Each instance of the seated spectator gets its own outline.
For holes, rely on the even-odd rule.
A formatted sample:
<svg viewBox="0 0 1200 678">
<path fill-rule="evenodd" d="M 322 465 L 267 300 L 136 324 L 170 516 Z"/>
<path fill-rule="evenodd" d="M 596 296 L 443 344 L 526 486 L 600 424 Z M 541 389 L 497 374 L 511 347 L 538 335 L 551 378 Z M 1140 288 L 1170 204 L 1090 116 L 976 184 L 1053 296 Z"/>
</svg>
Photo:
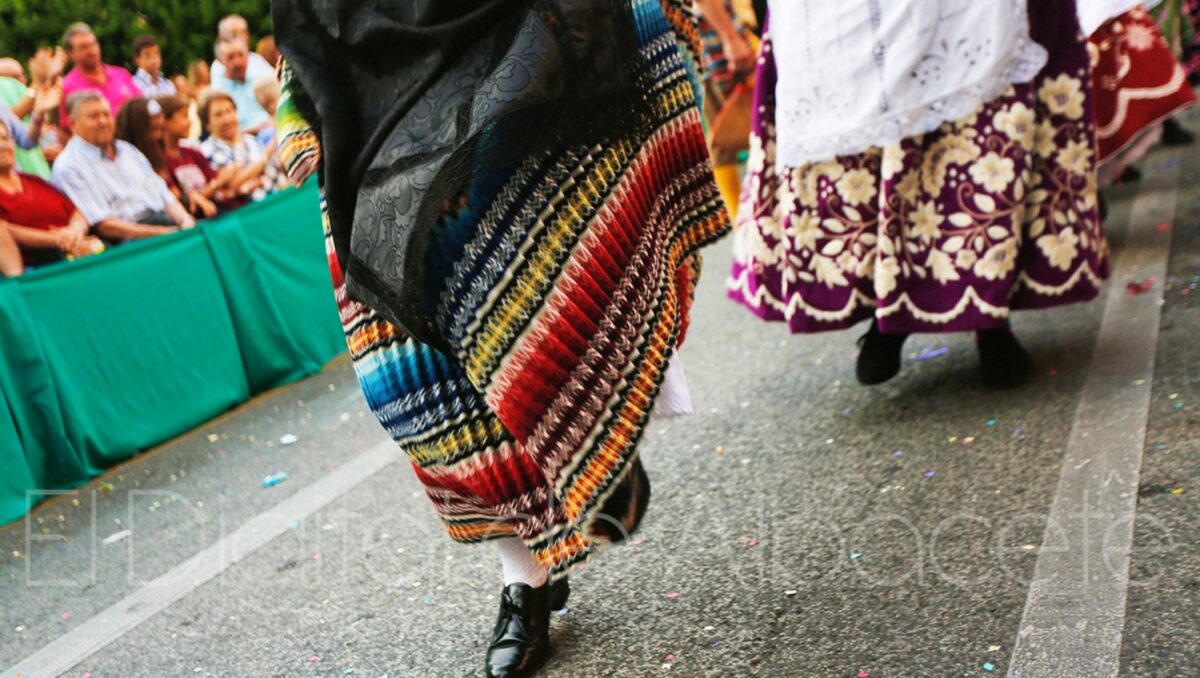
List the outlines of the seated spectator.
<svg viewBox="0 0 1200 678">
<path fill-rule="evenodd" d="M 211 72 L 208 63 L 202 60 L 193 60 L 188 67 L 187 78 L 189 83 L 190 95 L 194 100 L 199 100 L 207 91 L 211 85 Z"/>
<path fill-rule="evenodd" d="M 27 85 L 26 75 L 24 69 L 18 60 L 8 57 L 0 58 L 0 78 L 9 78 L 17 81 L 23 85 Z"/>
<path fill-rule="evenodd" d="M 68 54 L 75 67 L 66 75 L 63 82 L 63 99 L 60 111 L 60 124 L 66 128 L 70 128 L 69 114 L 66 108 L 66 100 L 74 93 L 89 90 L 98 90 L 109 103 L 111 111 L 119 111 L 122 104 L 129 99 L 144 95 L 129 72 L 122 68 L 103 63 L 100 45 L 92 29 L 86 23 L 74 23 L 66 30 L 63 41 Z"/>
<path fill-rule="evenodd" d="M 62 149 L 65 138 L 59 117 L 59 106 L 46 115 L 51 124 L 44 125 L 40 141 L 40 149 L 18 150 L 18 163 L 22 170 L 47 179 L 50 175 L 50 166 Z M 48 85 L 57 87 L 62 81 L 68 58 L 65 50 L 60 46 L 53 48 L 40 48 L 29 61 L 30 87 L 38 91 Z"/>
<path fill-rule="evenodd" d="M 241 166 L 231 181 L 238 195 L 248 195 L 256 202 L 284 185 L 284 177 L 274 161 L 275 143 L 265 149 L 252 134 L 242 132 L 238 123 L 237 104 L 229 94 L 215 89 L 210 91 L 200 106 L 200 117 L 210 135 L 199 147 L 214 169 L 218 171 L 229 165 Z"/>
<path fill-rule="evenodd" d="M 261 56 L 273 69 L 277 67 L 281 57 L 281 55 L 278 51 L 274 37 L 270 34 L 259 39 L 255 47 L 255 53 Z M 247 40 L 248 38 L 248 29 L 247 31 Z"/>
<path fill-rule="evenodd" d="M 156 100 L 161 107 L 164 120 L 162 139 L 163 152 L 168 170 L 168 183 L 176 194 L 184 197 L 183 202 L 193 214 L 203 213 L 210 218 L 217 211 L 231 210 L 249 202 L 247 197 L 237 195 L 232 180 L 241 168 L 235 164 L 226 165 L 218 173 L 198 149 L 183 144 L 189 134 L 190 124 L 187 101 L 177 96 L 166 96 Z M 216 205 L 211 211 L 205 204 Z M 195 208 L 200 205 L 200 212 Z"/>
<path fill-rule="evenodd" d="M 220 77 L 214 72 L 210 89 L 222 91 L 230 95 L 236 104 L 239 114 L 239 121 L 242 131 L 252 134 L 256 134 L 272 122 L 267 113 L 258 103 L 254 95 L 253 85 L 256 80 L 248 69 L 248 58 L 249 52 L 246 42 L 239 37 L 223 35 L 218 40 L 215 46 L 218 59 L 224 66 L 224 74 Z M 258 78 L 267 76 L 259 74 Z"/>
<path fill-rule="evenodd" d="M 53 167 L 53 180 L 76 205 L 99 236 L 108 242 L 119 243 L 132 239 L 150 237 L 194 226 L 195 221 L 153 169 L 145 156 L 129 143 L 115 139 L 112 115 L 107 100 L 96 91 L 86 90 L 69 96 L 68 108 L 74 134 Z"/>
<path fill-rule="evenodd" d="M 134 79 L 145 97 L 150 98 L 167 95 L 173 95 L 177 93 L 175 84 L 161 73 L 162 62 L 161 49 L 155 37 L 148 35 L 141 35 L 134 40 L 132 48 L 134 64 L 139 68 L 134 75 Z"/>
<path fill-rule="evenodd" d="M 23 70 L 15 60 L 1 60 L 4 72 L 20 76 L 20 78 L 0 77 L 0 125 L 6 128 L 10 138 L 22 152 L 17 155 L 18 165 L 27 172 L 43 177 L 49 176 L 49 166 L 41 151 L 40 142 L 47 125 L 48 117 L 58 108 L 62 93 L 61 77 L 57 77 L 52 81 L 43 83 L 36 88 L 26 88 Z M 28 124 L 24 119 L 29 115 Z"/>
<path fill-rule="evenodd" d="M 117 139 L 128 142 L 138 149 L 146 158 L 155 172 L 165 181 L 172 192 L 181 202 L 190 213 L 199 218 L 210 218 L 216 215 L 217 207 L 207 200 L 192 201 L 176 186 L 168 165 L 163 147 L 165 119 L 161 106 L 157 100 L 138 98 L 127 101 L 116 117 L 115 128 L 115 135 Z"/>
<path fill-rule="evenodd" d="M 188 140 L 199 141 L 204 133 L 203 126 L 199 118 L 199 103 L 207 93 L 211 85 L 210 76 L 210 70 L 206 61 L 196 60 L 189 65 L 187 77 L 188 81 L 189 117 L 192 123 Z"/>
<path fill-rule="evenodd" d="M 268 78 L 260 79 L 254 86 L 254 93 L 257 101 L 267 112 L 272 123 L 261 130 L 256 136 L 259 142 L 265 146 L 269 144 L 275 137 L 276 128 L 274 124 L 280 92 L 280 87 L 277 79 L 274 75 Z"/>
<path fill-rule="evenodd" d="M 86 220 L 69 199 L 48 183 L 34 176 L 16 171 L 13 140 L 5 128 L 0 127 L 0 223 L 9 237 L 18 244 L 25 266 L 37 266 L 55 262 L 66 256 L 81 257 L 102 250 L 104 246 L 91 234 Z"/>
<path fill-rule="evenodd" d="M 0 277 L 15 277 L 21 275 L 24 271 L 21 255 L 17 244 L 4 226 L 0 224 Z"/>
<path fill-rule="evenodd" d="M 243 16 L 232 14 L 226 16 L 220 20 L 217 32 L 218 36 L 230 36 L 240 38 L 248 47 L 252 42 L 248 22 Z M 258 51 L 248 54 L 247 80 L 252 83 L 257 81 L 263 77 L 274 74 L 276 62 L 269 60 Z M 225 66 L 219 58 L 212 63 L 211 74 L 214 81 L 219 78 L 223 79 L 227 77 Z"/>
</svg>

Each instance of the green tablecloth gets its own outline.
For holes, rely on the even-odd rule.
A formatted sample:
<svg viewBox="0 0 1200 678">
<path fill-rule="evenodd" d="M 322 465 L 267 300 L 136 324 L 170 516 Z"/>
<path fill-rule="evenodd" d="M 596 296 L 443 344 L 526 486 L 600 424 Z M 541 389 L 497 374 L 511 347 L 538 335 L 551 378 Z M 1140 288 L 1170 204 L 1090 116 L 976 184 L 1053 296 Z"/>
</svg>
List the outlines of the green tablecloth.
<svg viewBox="0 0 1200 678">
<path fill-rule="evenodd" d="M 345 349 L 326 263 L 315 182 L 307 188 L 290 190 L 189 231 L 125 245 L 98 256 L 39 269 L 12 280 L 0 281 L 0 524 L 22 517 L 31 508 L 28 490 L 73 488 L 139 451 L 192 428 L 263 391 L 312 374 Z"/>
</svg>

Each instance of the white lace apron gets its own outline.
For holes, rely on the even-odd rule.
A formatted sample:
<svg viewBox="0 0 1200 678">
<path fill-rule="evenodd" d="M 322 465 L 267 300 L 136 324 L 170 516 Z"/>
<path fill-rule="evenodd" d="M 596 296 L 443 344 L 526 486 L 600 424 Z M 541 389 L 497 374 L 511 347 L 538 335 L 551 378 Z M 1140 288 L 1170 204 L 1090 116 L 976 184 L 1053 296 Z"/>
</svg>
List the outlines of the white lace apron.
<svg viewBox="0 0 1200 678">
<path fill-rule="evenodd" d="M 1031 38 L 1025 0 L 770 0 L 770 27 L 778 76 L 776 91 L 777 156 L 779 166 L 797 166 L 893 144 L 911 136 L 931 132 L 945 122 L 961 119 L 1007 90 L 1011 84 L 1030 81 L 1046 63 L 1047 52 Z"/>
</svg>

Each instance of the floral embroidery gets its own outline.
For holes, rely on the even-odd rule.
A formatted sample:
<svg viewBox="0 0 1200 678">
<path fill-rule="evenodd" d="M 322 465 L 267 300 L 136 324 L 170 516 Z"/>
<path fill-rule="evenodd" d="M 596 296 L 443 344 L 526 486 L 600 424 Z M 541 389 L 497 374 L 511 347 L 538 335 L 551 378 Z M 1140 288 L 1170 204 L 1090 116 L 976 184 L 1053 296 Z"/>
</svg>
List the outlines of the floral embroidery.
<svg viewBox="0 0 1200 678">
<path fill-rule="evenodd" d="M 1049 107 L 1051 113 L 1055 115 L 1063 115 L 1072 120 L 1077 120 L 1083 117 L 1085 99 L 1080 79 L 1072 77 L 1064 73 L 1042 85 L 1038 93 L 1039 99 Z"/>
<path fill-rule="evenodd" d="M 1087 81 L 1087 54 L 1078 43 L 1074 67 L 1046 73 L 957 122 L 889 147 L 794 168 L 777 169 L 773 140 L 771 71 L 760 68 L 759 108 L 742 197 L 730 295 L 765 318 L 788 321 L 794 332 L 844 328 L 874 314 L 885 330 L 906 332 L 974 328 L 998 322 L 1014 308 L 1036 308 L 1093 298 L 1108 270 L 1108 248 L 1098 220 L 1091 112 L 1083 84 Z"/>
<path fill-rule="evenodd" d="M 997 193 L 1004 191 L 1015 178 L 1014 163 L 1012 159 L 1001 156 L 993 152 L 972 164 L 969 171 L 971 177 L 976 183 L 980 184 L 990 192 Z"/>
</svg>

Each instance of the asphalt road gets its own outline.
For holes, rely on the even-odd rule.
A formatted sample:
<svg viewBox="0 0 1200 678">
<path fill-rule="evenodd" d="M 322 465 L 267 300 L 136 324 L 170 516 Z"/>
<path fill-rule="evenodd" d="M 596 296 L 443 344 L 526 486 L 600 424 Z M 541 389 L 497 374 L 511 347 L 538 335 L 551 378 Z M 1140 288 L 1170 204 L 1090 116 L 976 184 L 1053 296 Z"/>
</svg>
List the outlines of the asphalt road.
<svg viewBox="0 0 1200 678">
<path fill-rule="evenodd" d="M 972 337 L 962 333 L 911 338 L 902 375 L 884 386 L 865 389 L 853 381 L 856 330 L 819 336 L 789 336 L 782 326 L 762 324 L 723 297 L 729 243 L 709 249 L 689 343 L 681 353 L 698 410 L 695 416 L 659 426 L 642 449 L 655 494 L 639 540 L 605 553 L 572 578 L 570 609 L 551 624 L 557 653 L 545 671 L 548 676 L 983 676 L 1008 672 L 1079 401 L 1104 311 L 1102 303 L 1018 315 L 1013 324 L 1039 365 L 1035 380 L 1017 390 L 990 392 L 979 383 Z M 0 528 L 0 667 L 10 667 L 73 630 L 70 676 L 479 676 L 500 586 L 493 549 L 456 545 L 443 535 L 404 459 L 389 463 L 308 516 L 276 526 L 281 532 L 134 627 L 111 633 L 113 607 L 255 518 L 243 536 L 293 514 L 286 504 L 366 455 L 379 455 L 386 438 L 365 407 L 348 363 L 342 361 L 307 381 L 267 395 L 195 431 L 128 462 L 74 495 L 52 499 L 22 521 Z M 1155 200 L 1178 200 L 1166 280 L 1145 298 L 1164 297 L 1145 441 L 1120 657 L 1122 676 L 1200 676 L 1200 436 L 1200 315 L 1190 304 L 1200 278 L 1200 156 L 1159 152 L 1145 162 L 1148 179 L 1176 164 L 1180 191 L 1156 189 Z M 1118 252 L 1138 186 L 1111 193 L 1110 235 Z M 282 470 L 289 479 L 264 490 L 259 481 Z M 75 638 L 102 639 L 85 652 Z M 1124 280 L 1113 280 L 1111 293 L 1126 294 Z"/>
</svg>

